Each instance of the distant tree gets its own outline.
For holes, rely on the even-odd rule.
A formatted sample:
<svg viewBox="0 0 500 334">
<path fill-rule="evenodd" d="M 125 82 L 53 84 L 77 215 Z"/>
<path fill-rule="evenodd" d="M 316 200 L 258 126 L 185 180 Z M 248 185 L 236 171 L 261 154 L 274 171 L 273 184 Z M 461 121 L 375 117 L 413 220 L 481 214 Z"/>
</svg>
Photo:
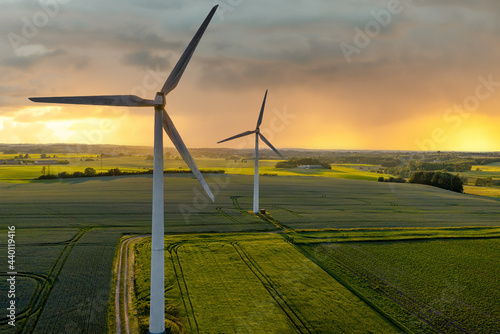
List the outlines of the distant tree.
<svg viewBox="0 0 500 334">
<path fill-rule="evenodd" d="M 492 182 L 493 181 L 491 177 L 486 177 L 488 178 L 477 178 L 475 181 L 474 185 L 477 186 L 491 186 Z"/>
<path fill-rule="evenodd" d="M 84 173 L 80 172 L 81 171 L 78 171 L 74 172 L 72 175 L 71 173 L 71 177 L 72 177 L 76 178 L 85 176 Z"/>
<path fill-rule="evenodd" d="M 96 171 L 95 169 L 91 167 L 87 167 L 84 172 L 84 176 L 88 177 L 92 177 L 96 175 Z"/>
<path fill-rule="evenodd" d="M 383 178 L 382 176 L 378 178 L 378 182 L 384 182 L 385 181 L 384 176 Z"/>
<path fill-rule="evenodd" d="M 120 168 L 116 168 L 108 170 L 108 175 L 111 176 L 117 176 L 122 174 L 120 170 L 118 169 Z"/>
<path fill-rule="evenodd" d="M 463 193 L 463 184 L 461 179 L 458 175 L 454 175 L 444 172 L 430 172 L 426 171 L 424 172 L 419 171 L 413 173 L 408 181 L 410 183 L 415 183 L 429 185 L 453 191 Z"/>
<path fill-rule="evenodd" d="M 64 171 L 65 172 L 61 172 L 58 174 L 58 178 L 68 178 L 72 176 L 68 173 Z"/>
<path fill-rule="evenodd" d="M 416 170 L 416 161 L 414 160 L 409 160 L 407 166 L 410 171 L 412 171 Z"/>
<path fill-rule="evenodd" d="M 43 166 L 41 171 L 42 175 L 45 175 L 46 171 L 46 167 L 44 166 Z"/>
<path fill-rule="evenodd" d="M 381 166 L 384 167 L 395 167 L 399 165 L 400 163 L 400 161 L 398 160 L 385 160 L 381 162 Z"/>
<path fill-rule="evenodd" d="M 41 159 L 43 159 L 47 158 L 47 155 L 42 153 L 41 155 Z"/>
<path fill-rule="evenodd" d="M 24 155 L 24 159 L 29 159 L 30 157 L 28 153 Z"/>
<path fill-rule="evenodd" d="M 154 160 L 154 156 L 153 155 L 149 155 L 146 157 L 146 161 L 153 161 Z"/>
</svg>

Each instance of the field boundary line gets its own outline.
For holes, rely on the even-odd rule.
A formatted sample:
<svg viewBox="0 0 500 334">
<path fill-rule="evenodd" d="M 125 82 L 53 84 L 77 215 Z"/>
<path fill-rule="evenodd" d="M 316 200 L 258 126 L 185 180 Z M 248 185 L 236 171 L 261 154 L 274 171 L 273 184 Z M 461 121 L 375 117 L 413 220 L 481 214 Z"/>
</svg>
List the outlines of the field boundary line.
<svg viewBox="0 0 500 334">
<path fill-rule="evenodd" d="M 386 291 L 378 291 L 383 295 L 397 304 L 402 308 L 430 326 L 437 331 L 442 333 L 448 328 L 439 327 L 431 322 L 430 318 L 440 314 L 440 311 L 425 302 L 413 297 L 404 289 L 394 284 L 388 284 L 386 279 L 380 275 L 380 272 L 384 272 L 384 270 L 380 270 L 377 265 L 372 273 L 363 266 L 359 266 L 356 268 L 347 265 L 346 262 L 355 262 L 350 256 L 343 253 L 338 253 L 347 260 L 342 260 L 335 256 L 333 259 L 342 267 L 349 271 L 354 275 L 358 277 L 365 282 L 368 287 L 370 284 L 368 278 L 358 275 L 359 270 L 365 270 L 371 274 L 375 279 L 384 283 L 389 289 Z M 452 327 L 462 333 L 468 333 L 467 329 L 463 328 L 461 323 L 456 321 L 455 319 L 447 315 L 441 314 L 441 316 L 449 326 L 445 327 Z M 372 259 L 371 263 L 380 263 L 383 265 L 387 265 L 384 261 L 359 248 L 350 245 L 348 246 L 355 249 L 366 256 L 370 256 Z M 405 272 L 399 271 L 397 275 L 410 277 Z M 417 312 L 413 309 L 416 307 L 421 310 L 425 310 L 425 312 Z M 456 301 L 463 303 L 465 302 L 455 298 Z M 400 300 L 396 299 L 399 295 Z M 467 304 L 468 307 L 472 306 Z"/>
<path fill-rule="evenodd" d="M 425 319 L 427 318 L 421 316 L 417 314 L 413 311 L 409 309 L 402 302 L 395 299 L 394 295 L 390 295 L 386 292 L 382 291 L 378 291 L 381 295 L 388 299 L 399 306 L 402 309 L 420 320 L 428 325 L 437 332 L 444 333 Z M 357 271 L 345 264 L 345 261 L 341 260 L 337 257 L 334 257 L 334 261 L 341 267 L 354 276 L 361 280 L 365 283 L 367 287 L 370 287 L 371 285 L 368 279 L 359 275 Z M 390 286 L 395 292 L 395 293 L 400 295 L 404 301 L 414 301 L 413 299 L 405 294 L 394 286 Z M 422 307 L 428 305 L 415 300 L 416 301 L 413 303 Z M 385 279 L 380 278 L 379 280 L 386 284 L 387 284 Z M 333 278 L 344 284 L 335 277 Z M 365 296 L 357 290 L 356 290 L 362 295 Z M 374 275 L 376 278 L 377 276 L 375 273 Z M 364 297 L 369 300 L 367 296 Z M 321 253 L 326 254 L 324 251 Z M 346 288 L 348 284 L 346 282 Z"/>
<path fill-rule="evenodd" d="M 252 272 L 259 280 L 271 296 L 296 328 L 300 333 L 313 333 L 307 326 L 304 322 L 287 302 L 274 286 L 271 280 L 258 266 L 251 258 L 241 247 L 238 242 L 231 242 L 231 244 L 242 260 Z"/>
<path fill-rule="evenodd" d="M 355 295 L 363 301 L 370 307 L 395 326 L 400 330 L 405 333 L 412 333 L 412 331 L 395 319 L 385 312 L 373 302 L 356 289 L 349 284 L 344 280 L 327 268 L 319 261 L 313 256 L 294 243 L 290 243 L 306 257 L 327 273 L 338 282 Z"/>
</svg>

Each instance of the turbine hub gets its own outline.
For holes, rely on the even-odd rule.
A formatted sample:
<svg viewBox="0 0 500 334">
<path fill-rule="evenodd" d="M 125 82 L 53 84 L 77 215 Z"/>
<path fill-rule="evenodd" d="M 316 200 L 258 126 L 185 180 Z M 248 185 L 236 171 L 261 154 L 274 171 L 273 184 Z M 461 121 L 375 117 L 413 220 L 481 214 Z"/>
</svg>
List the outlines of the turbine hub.
<svg viewBox="0 0 500 334">
<path fill-rule="evenodd" d="M 162 92 L 157 92 L 154 102 L 154 105 L 156 109 L 164 109 L 164 108 L 166 104 L 165 98 L 165 94 Z"/>
</svg>

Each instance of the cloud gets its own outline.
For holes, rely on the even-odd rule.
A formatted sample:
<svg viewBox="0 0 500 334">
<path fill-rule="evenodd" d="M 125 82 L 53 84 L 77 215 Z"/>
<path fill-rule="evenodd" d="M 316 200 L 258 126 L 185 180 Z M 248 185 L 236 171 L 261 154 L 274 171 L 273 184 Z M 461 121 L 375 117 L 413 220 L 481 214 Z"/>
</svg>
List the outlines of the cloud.
<svg viewBox="0 0 500 334">
<path fill-rule="evenodd" d="M 35 66 L 40 65 L 45 62 L 49 61 L 53 61 L 60 56 L 66 54 L 66 51 L 63 49 L 48 50 L 42 47 L 37 49 L 33 48 L 25 47 L 20 50 L 25 53 L 25 55 L 7 58 L 1 62 L 8 67 L 21 68 L 26 69 Z"/>
<path fill-rule="evenodd" d="M 387 8 L 387 0 L 326 1 L 322 0 L 230 1 L 224 0 L 201 42 L 177 90 L 169 96 L 168 107 L 172 117 L 184 121 L 183 137 L 194 138 L 193 146 L 205 146 L 207 137 L 215 143 L 217 130 L 241 122 L 244 131 L 246 122 L 255 123 L 252 106 L 258 105 L 265 89 L 270 88 L 269 101 L 273 107 L 286 106 L 297 115 L 299 126 L 292 125 L 276 139 L 281 146 L 300 146 L 300 142 L 318 145 L 322 138 L 336 148 L 343 137 L 357 148 L 376 144 L 379 137 L 382 143 L 378 146 L 391 145 L 392 135 L 401 139 L 401 146 L 414 147 L 414 138 L 423 138 L 433 127 L 442 126 L 443 112 L 473 94 L 480 76 L 492 75 L 495 81 L 500 81 L 497 56 L 500 50 L 500 22 L 496 15 L 500 9 L 500 2 L 492 0 L 458 1 L 435 0 L 403 1 L 403 12 L 392 16 L 388 25 L 369 38 L 369 42 L 347 61 L 339 45 L 343 42 L 354 44 L 358 29 L 363 31 L 368 23 L 376 20 L 373 14 Z M 83 2 L 72 1 L 60 6 L 58 12 L 16 54 L 7 39 L 0 40 L 0 115 L 17 124 L 52 122 L 71 132 L 58 121 L 75 121 L 82 128 L 98 119 L 117 119 L 112 110 L 67 106 L 39 114 L 26 96 L 105 94 L 137 94 L 152 98 L 212 6 L 211 1 L 151 0 L 100 1 L 91 0 Z M 0 34 L 6 36 L 10 31 L 22 35 L 23 17 L 30 20 L 43 9 L 38 2 L 0 3 Z M 132 129 L 141 112 L 132 109 L 113 135 L 107 138 L 127 140 L 126 132 Z M 497 112 L 500 101 L 500 92 L 496 92 L 475 111 L 483 121 Z M 148 138 L 145 124 L 136 133 Z M 297 141 L 295 130 L 305 137 Z M 148 68 L 161 73 L 152 76 Z M 11 125 L 9 134 L 16 129 Z M 77 134 L 70 139 L 77 140 Z"/>
<path fill-rule="evenodd" d="M 123 59 L 123 63 L 127 65 L 134 66 L 138 66 L 139 68 L 143 68 L 147 66 L 152 67 L 158 64 L 161 68 L 170 67 L 170 59 L 169 61 L 170 56 L 156 56 L 152 55 L 150 51 L 139 51 L 137 52 L 129 53 L 124 55 Z"/>
</svg>

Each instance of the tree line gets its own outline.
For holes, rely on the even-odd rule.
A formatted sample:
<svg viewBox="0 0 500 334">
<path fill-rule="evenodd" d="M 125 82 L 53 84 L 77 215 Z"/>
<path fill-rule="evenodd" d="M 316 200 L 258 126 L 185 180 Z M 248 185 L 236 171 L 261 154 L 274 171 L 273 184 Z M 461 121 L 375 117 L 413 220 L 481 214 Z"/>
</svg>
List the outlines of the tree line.
<svg viewBox="0 0 500 334">
<path fill-rule="evenodd" d="M 95 169 L 91 167 L 89 167 L 84 170 L 84 172 L 76 171 L 72 173 L 65 172 L 61 172 L 57 174 L 51 174 L 49 169 L 49 173 L 41 171 L 43 173 L 40 177 L 36 178 L 40 180 L 47 179 L 76 178 L 85 177 L 115 176 L 138 175 L 153 174 L 153 168 L 145 171 L 129 171 L 131 172 L 122 171 L 118 168 L 109 169 L 107 172 L 101 172 L 97 173 Z M 164 174 L 178 174 L 193 173 L 189 170 L 180 169 L 176 170 L 163 170 Z M 225 174 L 225 170 L 200 170 L 201 173 Z"/>
<path fill-rule="evenodd" d="M 290 158 L 289 160 L 276 163 L 275 168 L 293 168 L 304 165 L 320 165 L 324 168 L 327 169 L 331 169 L 331 167 L 329 163 L 315 158 Z"/>
<path fill-rule="evenodd" d="M 413 173 L 408 181 L 409 183 L 413 183 L 429 185 L 456 192 L 463 193 L 463 183 L 461 179 L 458 175 L 453 175 L 445 172 L 433 171 L 419 171 Z"/>
</svg>

